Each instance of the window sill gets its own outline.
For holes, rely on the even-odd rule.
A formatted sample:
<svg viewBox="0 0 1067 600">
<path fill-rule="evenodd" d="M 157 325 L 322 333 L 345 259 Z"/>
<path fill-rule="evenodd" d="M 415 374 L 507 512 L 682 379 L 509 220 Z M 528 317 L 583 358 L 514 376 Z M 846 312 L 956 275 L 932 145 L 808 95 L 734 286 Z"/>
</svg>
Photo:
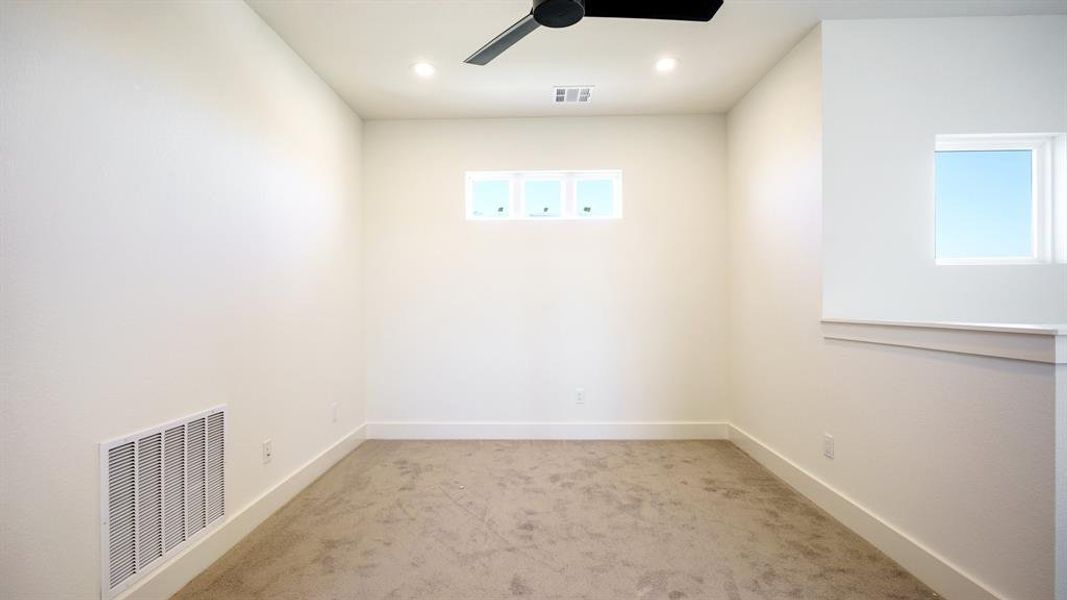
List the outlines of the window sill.
<svg viewBox="0 0 1067 600">
<path fill-rule="evenodd" d="M 942 258 L 936 259 L 935 264 L 939 266 L 1009 266 L 1032 265 L 1044 265 L 1051 264 L 1053 261 L 1042 258 L 1028 257 L 1021 257 L 1017 258 Z"/>
<path fill-rule="evenodd" d="M 1067 364 L 1067 324 L 1026 324 L 876 321 L 826 318 L 822 320 L 823 338 L 924 349 L 970 355 L 987 356 L 1051 364 Z"/>
</svg>

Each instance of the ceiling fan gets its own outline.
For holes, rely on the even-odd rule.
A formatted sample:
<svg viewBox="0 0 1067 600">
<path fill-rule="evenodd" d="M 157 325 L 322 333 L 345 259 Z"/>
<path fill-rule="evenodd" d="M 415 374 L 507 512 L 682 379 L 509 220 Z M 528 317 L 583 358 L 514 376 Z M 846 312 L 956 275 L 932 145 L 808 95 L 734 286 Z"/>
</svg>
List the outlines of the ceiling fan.
<svg viewBox="0 0 1067 600">
<path fill-rule="evenodd" d="M 573 25 L 585 17 L 598 17 L 698 21 L 709 22 L 723 4 L 723 0 L 534 0 L 531 12 L 469 57 L 463 62 L 484 66 L 541 25 L 553 28 L 561 28 Z"/>
</svg>

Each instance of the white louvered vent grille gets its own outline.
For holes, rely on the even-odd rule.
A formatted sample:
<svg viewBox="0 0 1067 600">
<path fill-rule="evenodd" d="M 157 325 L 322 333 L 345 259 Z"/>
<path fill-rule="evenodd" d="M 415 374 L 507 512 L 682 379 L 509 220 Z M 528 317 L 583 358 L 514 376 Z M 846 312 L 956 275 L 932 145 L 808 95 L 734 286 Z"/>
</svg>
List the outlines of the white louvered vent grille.
<svg viewBox="0 0 1067 600">
<path fill-rule="evenodd" d="M 174 554 L 187 542 L 221 522 L 225 512 L 225 407 L 218 407 L 195 415 L 101 445 L 102 485 L 102 597 L 111 598 L 126 589 L 136 580 Z"/>
<path fill-rule="evenodd" d="M 591 92 L 594 86 L 573 86 L 569 87 L 555 87 L 555 103 L 588 103 L 591 98 Z"/>
</svg>

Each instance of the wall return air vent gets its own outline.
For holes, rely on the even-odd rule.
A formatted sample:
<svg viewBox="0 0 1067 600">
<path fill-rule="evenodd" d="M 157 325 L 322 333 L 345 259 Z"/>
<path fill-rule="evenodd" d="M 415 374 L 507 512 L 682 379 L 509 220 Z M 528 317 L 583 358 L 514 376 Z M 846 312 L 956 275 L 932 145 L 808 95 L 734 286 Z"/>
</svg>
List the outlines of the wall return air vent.
<svg viewBox="0 0 1067 600">
<path fill-rule="evenodd" d="M 555 87 L 555 103 L 559 104 L 580 103 L 590 103 L 593 86 L 573 86 L 571 87 Z"/>
<path fill-rule="evenodd" d="M 191 416 L 101 444 L 101 486 L 102 598 L 112 598 L 128 588 L 136 581 L 222 521 L 225 513 L 225 451 L 226 407 L 220 406 Z"/>
</svg>

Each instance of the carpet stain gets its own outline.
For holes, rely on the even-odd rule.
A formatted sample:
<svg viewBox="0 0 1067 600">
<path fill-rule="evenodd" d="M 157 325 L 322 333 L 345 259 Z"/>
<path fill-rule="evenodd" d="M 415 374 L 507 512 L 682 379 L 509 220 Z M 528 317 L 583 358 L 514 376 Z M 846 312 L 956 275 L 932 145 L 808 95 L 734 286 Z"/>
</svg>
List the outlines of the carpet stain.
<svg viewBox="0 0 1067 600">
<path fill-rule="evenodd" d="M 519 575 L 515 575 L 512 579 L 509 587 L 512 595 L 515 596 L 523 596 L 528 595 L 532 592 Z"/>
</svg>

